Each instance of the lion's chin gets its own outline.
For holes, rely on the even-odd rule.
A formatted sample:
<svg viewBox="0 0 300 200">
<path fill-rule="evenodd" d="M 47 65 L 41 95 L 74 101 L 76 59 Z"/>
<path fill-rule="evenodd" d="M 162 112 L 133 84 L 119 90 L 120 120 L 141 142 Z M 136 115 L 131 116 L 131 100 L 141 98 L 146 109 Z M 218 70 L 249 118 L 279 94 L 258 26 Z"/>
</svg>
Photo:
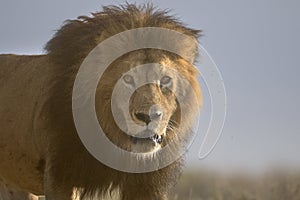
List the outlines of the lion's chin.
<svg viewBox="0 0 300 200">
<path fill-rule="evenodd" d="M 130 136 L 131 150 L 131 152 L 138 153 L 152 153 L 158 151 L 161 147 L 164 137 L 164 132 L 161 134 L 156 133 L 147 129 L 141 132 L 135 136 Z"/>
<path fill-rule="evenodd" d="M 161 150 L 161 145 L 159 144 L 151 144 L 139 142 L 136 143 L 131 145 L 131 152 L 136 153 L 154 153 L 158 151 L 160 148 Z"/>
</svg>

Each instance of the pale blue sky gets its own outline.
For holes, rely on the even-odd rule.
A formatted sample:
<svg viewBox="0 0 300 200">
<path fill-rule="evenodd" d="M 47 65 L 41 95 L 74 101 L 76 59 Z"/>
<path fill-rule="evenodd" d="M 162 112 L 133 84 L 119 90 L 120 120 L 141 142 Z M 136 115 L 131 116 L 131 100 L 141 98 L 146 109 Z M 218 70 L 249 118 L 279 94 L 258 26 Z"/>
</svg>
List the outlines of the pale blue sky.
<svg viewBox="0 0 300 200">
<path fill-rule="evenodd" d="M 182 20 L 193 28 L 202 29 L 205 35 L 200 41 L 216 62 L 223 76 L 226 85 L 228 100 L 228 114 L 224 130 L 221 139 L 211 155 L 206 159 L 199 162 L 196 158 L 199 143 L 194 144 L 188 159 L 188 166 L 207 166 L 218 169 L 234 170 L 244 168 L 257 171 L 267 169 L 278 165 L 300 167 L 300 88 L 300 60 L 300 11 L 300 2 L 296 0 L 231 0 L 225 1 L 208 0 L 176 1 L 166 0 L 164 1 L 153 1 L 158 7 L 172 9 Z M 42 53 L 43 46 L 66 19 L 72 19 L 80 15 L 87 15 L 91 12 L 99 10 L 101 5 L 116 4 L 125 1 L 67 0 L 54 0 L 50 1 L 32 0 L 21 1 L 11 0 L 2 0 L 0 4 L 0 53 L 16 53 L 29 54 Z M 140 0 L 135 2 L 145 2 Z"/>
</svg>

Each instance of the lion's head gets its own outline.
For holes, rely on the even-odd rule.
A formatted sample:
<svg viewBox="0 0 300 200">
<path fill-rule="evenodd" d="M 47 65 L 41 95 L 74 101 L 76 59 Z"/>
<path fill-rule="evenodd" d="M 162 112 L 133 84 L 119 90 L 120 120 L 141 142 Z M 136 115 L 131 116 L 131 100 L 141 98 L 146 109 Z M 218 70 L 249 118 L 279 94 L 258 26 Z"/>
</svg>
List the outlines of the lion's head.
<svg viewBox="0 0 300 200">
<path fill-rule="evenodd" d="M 141 49 L 125 54 L 113 62 L 105 71 L 98 84 L 95 104 L 99 123 L 110 140 L 119 147 L 129 151 L 147 153 L 156 151 L 174 140 L 182 142 L 190 132 L 194 117 L 202 103 L 200 88 L 197 81 L 197 69 L 192 65 L 198 55 L 197 44 L 190 46 L 183 45 L 179 43 L 173 45 L 182 46 L 181 51 L 190 58 L 187 60 L 173 53 L 157 49 Z M 63 68 L 68 66 L 76 71 L 89 52 L 100 43 L 111 36 L 131 29 L 147 27 L 158 27 L 173 30 L 186 35 L 196 41 L 199 35 L 200 31 L 188 28 L 172 16 L 168 16 L 167 11 L 156 10 L 151 6 L 147 5 L 139 8 L 134 5 L 127 5 L 123 7 L 104 7 L 102 12 L 94 13 L 92 17 L 81 17 L 77 20 L 70 21 L 63 26 L 53 39 L 49 41 L 46 48 L 52 61 Z M 158 63 L 155 67 L 151 66 L 137 67 L 149 63 Z M 130 94 L 128 105 L 123 98 Z M 115 98 L 112 98 L 112 94 L 117 84 Z M 178 94 L 184 99 L 182 103 L 178 101 Z M 196 100 L 191 97 L 194 91 Z M 192 91 L 187 85 L 192 86 Z M 147 80 L 147 84 L 142 84 Z M 185 112 L 181 113 L 184 108 Z"/>
<path fill-rule="evenodd" d="M 110 65 L 106 70 L 99 81 L 96 96 L 96 108 L 100 124 L 103 128 L 109 139 L 120 147 L 133 152 L 146 153 L 153 153 L 160 149 L 171 141 L 178 140 L 185 138 L 189 133 L 195 114 L 201 105 L 201 91 L 196 79 L 197 71 L 193 65 L 179 56 L 166 51 L 151 49 L 146 49 L 134 51 L 122 56 Z M 184 108 L 185 112 L 181 112 Z"/>
</svg>

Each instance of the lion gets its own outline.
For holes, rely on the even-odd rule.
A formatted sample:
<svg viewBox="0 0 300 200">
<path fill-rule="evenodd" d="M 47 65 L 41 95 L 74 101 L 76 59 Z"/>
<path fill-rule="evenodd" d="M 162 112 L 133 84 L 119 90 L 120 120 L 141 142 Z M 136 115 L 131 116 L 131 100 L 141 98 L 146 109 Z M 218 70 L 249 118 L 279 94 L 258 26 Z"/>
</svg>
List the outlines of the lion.
<svg viewBox="0 0 300 200">
<path fill-rule="evenodd" d="M 45 45 L 46 55 L 0 55 L 0 190 L 3 200 L 20 200 L 35 199 L 34 195 L 45 195 L 47 200 L 63 200 L 91 198 L 100 198 L 116 190 L 122 200 L 166 200 L 170 189 L 176 182 L 181 172 L 184 161 L 184 155 L 174 162 L 160 169 L 143 173 L 131 173 L 115 169 L 102 163 L 93 156 L 83 144 L 77 133 L 72 114 L 72 92 L 75 79 L 80 66 L 86 57 L 99 43 L 112 36 L 131 29 L 147 27 L 158 27 L 176 31 L 186 35 L 197 41 L 202 32 L 187 27 L 167 11 L 158 9 L 148 4 L 144 5 L 126 4 L 118 6 L 105 6 L 102 11 L 94 13 L 90 17 L 82 16 L 75 20 L 69 20 L 59 29 L 51 40 Z M 171 141 L 175 141 L 180 145 L 185 145 L 185 141 L 190 135 L 193 120 L 202 105 L 202 99 L 200 87 L 197 81 L 198 72 L 193 65 L 198 55 L 198 46 L 196 41 L 195 45 L 187 46 L 183 45 L 181 50 L 190 56 L 189 60 L 166 50 L 148 48 L 136 50 L 125 54 L 115 60 L 105 71 L 98 83 L 95 98 L 95 107 L 97 118 L 107 137 L 111 142 L 123 150 L 135 153 L 142 153 L 142 157 L 136 159 L 147 159 L 149 155 L 154 156 Z M 157 81 L 143 85 L 132 92 L 128 109 L 132 121 L 147 128 L 137 134 L 150 134 L 145 137 L 126 134 L 116 123 L 111 109 L 112 91 L 119 80 L 121 91 L 130 90 L 138 79 L 152 73 Z M 170 69 L 176 70 L 189 82 L 196 94 L 196 102 L 189 100 L 189 91 L 185 88 L 181 88 L 185 97 L 183 105 L 179 104 L 175 94 L 170 88 L 177 89 L 181 87 L 178 77 Z M 122 117 L 126 111 L 119 92 L 116 96 L 117 115 L 125 121 Z M 159 63 L 159 67 L 155 69 L 149 67 L 144 71 L 140 71 L 135 66 L 147 63 Z M 185 106 L 188 111 L 183 115 L 182 110 Z M 154 71 L 159 70 L 159 75 Z"/>
</svg>

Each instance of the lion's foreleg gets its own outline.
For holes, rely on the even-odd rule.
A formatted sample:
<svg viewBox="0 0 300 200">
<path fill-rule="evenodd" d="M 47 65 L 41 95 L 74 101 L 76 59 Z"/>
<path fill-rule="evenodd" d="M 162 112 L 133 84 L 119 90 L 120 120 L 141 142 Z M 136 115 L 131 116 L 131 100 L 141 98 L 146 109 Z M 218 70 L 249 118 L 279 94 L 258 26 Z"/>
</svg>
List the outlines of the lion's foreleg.
<svg viewBox="0 0 300 200">
<path fill-rule="evenodd" d="M 29 193 L 28 193 L 24 191 L 11 186 L 0 182 L 0 200 L 38 200 L 38 197 Z"/>
<path fill-rule="evenodd" d="M 73 187 L 69 185 L 63 184 L 57 179 L 54 177 L 57 177 L 50 172 L 46 172 L 44 178 L 44 188 L 45 196 L 46 200 L 71 200 L 73 199 L 72 194 L 73 196 Z"/>
<path fill-rule="evenodd" d="M 55 185 L 48 185 L 46 183 L 47 187 L 45 187 L 45 196 L 46 200 L 71 200 L 73 199 L 72 195 L 73 193 L 72 189 L 68 188 L 64 187 L 66 186 L 61 186 L 60 188 L 59 184 Z"/>
</svg>

